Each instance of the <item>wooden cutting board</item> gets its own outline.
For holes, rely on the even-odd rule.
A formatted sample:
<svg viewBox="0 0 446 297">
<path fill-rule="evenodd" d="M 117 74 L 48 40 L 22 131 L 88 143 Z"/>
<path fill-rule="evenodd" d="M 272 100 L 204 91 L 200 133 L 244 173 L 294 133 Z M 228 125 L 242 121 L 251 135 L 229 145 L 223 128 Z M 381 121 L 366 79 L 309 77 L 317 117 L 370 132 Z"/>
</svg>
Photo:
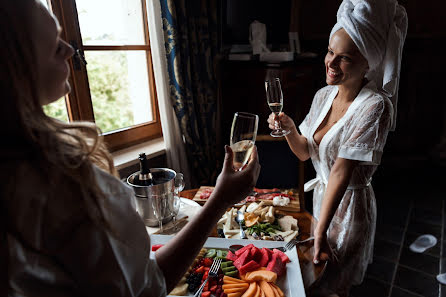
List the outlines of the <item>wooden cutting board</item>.
<svg viewBox="0 0 446 297">
<path fill-rule="evenodd" d="M 278 210 L 279 210 L 291 212 L 300 212 L 300 201 L 299 196 L 297 192 L 297 190 L 292 190 L 293 195 L 289 195 L 295 198 L 295 200 L 290 200 L 290 203 L 286 206 L 273 206 Z M 203 199 L 201 198 L 201 194 L 209 190 L 213 190 L 214 188 L 215 187 L 205 186 L 201 186 L 195 195 L 193 199 L 193 201 L 195 201 L 200 204 L 204 204 L 207 200 L 208 199 Z M 259 196 L 261 197 L 254 202 L 259 203 L 263 201 L 266 205 L 272 205 L 273 201 L 271 200 L 265 200 L 260 198 L 263 196 Z M 287 194 L 291 191 L 286 189 L 281 189 L 282 193 L 285 193 Z M 236 207 L 241 207 L 242 205 L 237 204 Z M 246 205 L 248 205 L 252 202 L 247 202 Z"/>
</svg>

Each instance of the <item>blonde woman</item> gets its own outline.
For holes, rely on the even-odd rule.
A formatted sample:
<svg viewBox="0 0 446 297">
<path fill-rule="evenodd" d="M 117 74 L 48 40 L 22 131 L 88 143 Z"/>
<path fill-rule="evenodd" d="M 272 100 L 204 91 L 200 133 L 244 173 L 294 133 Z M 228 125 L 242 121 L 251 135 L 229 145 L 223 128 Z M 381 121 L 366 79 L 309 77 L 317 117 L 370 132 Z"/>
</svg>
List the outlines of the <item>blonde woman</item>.
<svg viewBox="0 0 446 297">
<path fill-rule="evenodd" d="M 351 286 L 362 282 L 368 265 L 373 260 L 373 248 L 376 220 L 376 202 L 371 183 L 372 177 L 380 162 L 388 133 L 395 127 L 396 113 L 396 104 L 401 56 L 407 28 L 407 18 L 405 10 L 394 0 L 344 0 L 340 6 L 337 15 L 337 22 L 331 33 L 325 58 L 326 80 L 327 86 L 318 91 L 314 97 L 310 111 L 299 127 L 300 135 L 293 120 L 282 112 L 279 116 L 283 128 L 292 131 L 286 138 L 291 149 L 300 160 L 306 160 L 310 158 L 317 174 L 316 178 L 305 184 L 305 191 L 313 190 L 313 214 L 317 220 L 314 232 L 314 263 L 329 260 L 324 274 L 310 293 L 319 296 L 348 296 Z M 272 113 L 268 120 L 270 128 L 274 130 L 275 118 Z"/>
<path fill-rule="evenodd" d="M 41 106 L 52 102 L 69 92 L 68 75 L 68 60 L 73 54 L 73 50 L 60 36 L 61 28 L 57 21 L 39 1 L 31 0 L 0 1 L 0 86 L 2 102 L 0 131 L 3 142 L 1 153 L 1 251 L 2 271 L 7 273 L 7 286 L 2 288 L 8 296 L 117 296 L 165 296 L 175 285 L 194 259 L 216 222 L 228 206 L 243 199 L 256 183 L 260 168 L 255 150 L 245 171 L 239 172 L 232 170 L 232 150 L 226 146 L 225 162 L 214 192 L 200 213 L 168 244 L 158 250 L 154 260 L 149 258 L 150 240 L 143 223 L 131 203 L 133 192 L 116 177 L 111 157 L 104 145 L 95 125 L 90 123 L 63 123 L 45 115 Z"/>
</svg>

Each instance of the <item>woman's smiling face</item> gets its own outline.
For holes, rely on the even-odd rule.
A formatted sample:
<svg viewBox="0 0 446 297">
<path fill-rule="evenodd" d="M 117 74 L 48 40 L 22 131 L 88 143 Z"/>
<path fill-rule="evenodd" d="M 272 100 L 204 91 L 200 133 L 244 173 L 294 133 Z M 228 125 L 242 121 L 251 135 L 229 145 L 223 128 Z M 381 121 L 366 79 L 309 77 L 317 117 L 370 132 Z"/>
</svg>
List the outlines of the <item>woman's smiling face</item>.
<svg viewBox="0 0 446 297">
<path fill-rule="evenodd" d="M 50 103 L 67 94 L 70 90 L 70 86 L 68 82 L 69 70 L 68 59 L 72 56 L 74 52 L 72 47 L 60 37 L 61 29 L 58 22 L 41 3 L 34 16 L 34 42 L 36 50 L 37 62 L 37 71 L 39 79 L 38 83 L 41 101 L 42 105 Z"/>
<path fill-rule="evenodd" d="M 329 43 L 328 50 L 325 58 L 326 74 L 326 83 L 329 85 L 334 85 L 353 86 L 357 83 L 362 83 L 364 77 L 368 70 L 368 65 L 367 61 L 360 52 L 353 41 L 343 28 L 334 33 Z"/>
</svg>

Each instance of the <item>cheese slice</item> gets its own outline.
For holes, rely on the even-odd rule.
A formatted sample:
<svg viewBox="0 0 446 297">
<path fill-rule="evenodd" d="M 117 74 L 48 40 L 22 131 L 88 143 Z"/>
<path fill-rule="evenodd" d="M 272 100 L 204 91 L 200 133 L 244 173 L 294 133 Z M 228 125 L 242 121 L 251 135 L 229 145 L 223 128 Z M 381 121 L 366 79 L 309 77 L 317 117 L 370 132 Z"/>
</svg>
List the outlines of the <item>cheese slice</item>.
<svg viewBox="0 0 446 297">
<path fill-rule="evenodd" d="M 223 232 L 225 232 L 225 235 L 234 235 L 239 233 L 240 231 L 240 229 L 233 229 L 229 230 Z"/>
<path fill-rule="evenodd" d="M 281 235 L 285 240 L 285 236 L 286 237 L 293 233 L 293 231 L 291 230 L 287 231 L 277 231 L 276 230 L 275 235 Z"/>
<path fill-rule="evenodd" d="M 298 235 L 298 231 L 291 231 L 293 232 L 289 235 L 285 237 L 284 236 L 284 241 L 288 242 L 292 240 Z"/>
</svg>

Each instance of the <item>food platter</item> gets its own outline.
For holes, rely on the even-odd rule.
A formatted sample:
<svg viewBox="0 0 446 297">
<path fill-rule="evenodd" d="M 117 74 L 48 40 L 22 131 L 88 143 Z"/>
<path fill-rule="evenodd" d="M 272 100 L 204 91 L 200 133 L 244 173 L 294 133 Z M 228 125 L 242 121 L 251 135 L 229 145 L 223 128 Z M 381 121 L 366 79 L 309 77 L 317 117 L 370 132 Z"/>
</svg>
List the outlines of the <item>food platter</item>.
<svg viewBox="0 0 446 297">
<path fill-rule="evenodd" d="M 295 191 L 285 189 L 281 189 L 281 192 L 292 198 L 287 206 L 275 206 L 278 210 L 292 212 L 300 212 L 301 209 L 300 206 L 299 194 Z M 214 187 L 208 186 L 201 186 L 195 195 L 192 200 L 200 204 L 204 204 L 207 200 L 207 194 L 211 193 Z M 272 205 L 272 200 L 268 199 L 261 199 L 266 196 L 259 195 L 255 202 L 262 202 Z M 240 207 L 244 204 L 250 204 L 250 201 L 242 204 L 236 204 L 235 207 Z"/>
<path fill-rule="evenodd" d="M 292 262 L 286 264 L 286 274 L 281 277 L 277 282 L 277 284 L 283 291 L 286 297 L 299 297 L 306 296 L 305 293 L 297 252 L 295 247 L 291 250 L 286 252 L 286 254 Z M 283 247 L 286 242 L 268 241 L 246 240 L 237 240 L 231 239 L 231 240 L 219 238 L 208 238 L 203 247 L 206 248 L 229 249 L 229 246 L 237 244 L 244 245 L 252 244 L 259 248 L 263 247 L 268 248 Z M 159 244 L 165 244 L 174 237 L 170 235 L 151 235 L 150 237 L 152 245 Z M 151 257 L 154 257 L 154 253 L 151 251 Z M 174 295 L 168 295 L 172 297 Z"/>
</svg>

